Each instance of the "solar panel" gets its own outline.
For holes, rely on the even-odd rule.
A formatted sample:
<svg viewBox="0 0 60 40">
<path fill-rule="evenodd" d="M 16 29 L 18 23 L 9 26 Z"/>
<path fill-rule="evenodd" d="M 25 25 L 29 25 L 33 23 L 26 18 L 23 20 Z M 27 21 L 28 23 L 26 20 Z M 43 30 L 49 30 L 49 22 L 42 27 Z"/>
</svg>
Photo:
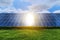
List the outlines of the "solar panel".
<svg viewBox="0 0 60 40">
<path fill-rule="evenodd" d="M 59 26 L 60 26 L 60 14 L 58 13 L 37 13 L 38 17 L 37 15 L 38 18 L 36 23 L 34 23 L 36 24 L 32 26 L 40 26 L 49 27 L 56 26 L 54 27 Z M 19 26 L 24 26 L 24 23 L 22 22 L 23 18 L 23 16 L 26 14 L 20 13 L 21 14 L 17 13 L 0 13 L 0 26 L 16 26 L 14 27 Z"/>
</svg>

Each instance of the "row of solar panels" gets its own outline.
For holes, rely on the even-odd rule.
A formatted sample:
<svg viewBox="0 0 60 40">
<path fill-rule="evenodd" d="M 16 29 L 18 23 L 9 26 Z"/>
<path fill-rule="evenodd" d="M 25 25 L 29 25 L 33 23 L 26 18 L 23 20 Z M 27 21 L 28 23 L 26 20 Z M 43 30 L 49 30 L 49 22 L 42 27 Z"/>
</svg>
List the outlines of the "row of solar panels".
<svg viewBox="0 0 60 40">
<path fill-rule="evenodd" d="M 0 13 L 0 26 L 12 26 L 10 27 L 15 26 L 15 27 L 18 26 L 24 26 L 24 25 L 23 21 L 22 23 L 23 17 L 25 14 L 21 13 L 20 14 L 16 13 Z M 46 26 L 50 27 L 55 26 L 55 27 L 60 26 L 60 14 L 58 13 L 45 13 L 41 14 L 39 13 L 37 14 L 38 16 L 37 22 L 38 20 L 37 24 L 36 22 L 34 26 Z"/>
</svg>

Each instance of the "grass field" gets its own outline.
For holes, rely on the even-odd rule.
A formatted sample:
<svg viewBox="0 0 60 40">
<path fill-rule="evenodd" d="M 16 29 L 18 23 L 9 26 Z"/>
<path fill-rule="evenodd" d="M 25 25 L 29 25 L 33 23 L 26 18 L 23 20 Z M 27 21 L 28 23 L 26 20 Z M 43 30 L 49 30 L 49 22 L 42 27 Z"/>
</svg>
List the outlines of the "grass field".
<svg viewBox="0 0 60 40">
<path fill-rule="evenodd" d="M 0 40 L 60 40 L 60 29 L 46 29 L 36 30 L 24 29 L 15 29 L 17 30 L 13 29 L 11 30 L 7 30 L 3 29 L 5 30 L 0 30 Z"/>
</svg>

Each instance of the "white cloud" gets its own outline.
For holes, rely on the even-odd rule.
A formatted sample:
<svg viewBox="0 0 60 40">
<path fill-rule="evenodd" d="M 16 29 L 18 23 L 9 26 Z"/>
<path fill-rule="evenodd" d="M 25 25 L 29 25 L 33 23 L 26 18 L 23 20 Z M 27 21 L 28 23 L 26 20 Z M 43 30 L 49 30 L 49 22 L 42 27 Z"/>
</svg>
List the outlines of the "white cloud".
<svg viewBox="0 0 60 40">
<path fill-rule="evenodd" d="M 5 8 L 7 9 L 2 10 L 2 12 L 6 12 L 11 13 L 11 12 L 16 13 L 26 13 L 31 12 L 35 12 L 39 13 L 37 12 L 44 13 L 51 13 L 47 11 L 49 10 L 48 9 L 55 5 L 60 5 L 60 0 L 21 0 L 19 1 L 26 2 L 31 2 L 32 5 L 28 6 L 28 10 L 16 9 L 14 7 L 10 8 Z M 13 1 L 14 0 L 0 0 L 0 6 L 4 6 L 2 7 L 7 6 L 8 6 L 12 5 Z M 1 11 L 1 10 L 0 9 L 0 11 Z"/>
<path fill-rule="evenodd" d="M 17 11 L 14 7 L 11 7 L 7 8 L 3 9 L 5 10 L 0 9 L 0 13 L 17 13 Z"/>
<path fill-rule="evenodd" d="M 4 10 L 0 9 L 0 13 L 4 12 L 2 11 Z"/>
<path fill-rule="evenodd" d="M 13 2 L 13 0 L 0 0 L 0 7 L 4 7 L 11 6 Z"/>
<path fill-rule="evenodd" d="M 31 2 L 33 4 L 45 4 L 49 5 L 56 4 L 60 3 L 60 0 L 21 0 L 19 1 L 26 2 Z"/>
<path fill-rule="evenodd" d="M 13 7 L 9 7 L 5 9 L 4 10 L 0 9 L 0 13 L 51 13 L 47 10 L 40 11 L 28 10 L 16 9 Z"/>
<path fill-rule="evenodd" d="M 44 10 L 36 13 L 52 13 L 48 11 L 48 10 Z"/>
<path fill-rule="evenodd" d="M 22 2 L 29 2 L 33 0 L 31 0 L 19 0 Z"/>
<path fill-rule="evenodd" d="M 9 7 L 7 8 L 3 9 L 5 10 L 0 9 L 0 13 L 26 13 L 31 12 L 27 10 L 17 9 L 13 8 L 15 7 Z"/>
<path fill-rule="evenodd" d="M 60 5 L 60 0 L 21 0 L 24 2 L 31 2 L 32 5 L 28 6 L 28 9 L 32 11 L 40 11 L 47 10 L 53 6 L 56 5 Z"/>
<path fill-rule="evenodd" d="M 60 10 L 57 10 L 52 13 L 60 13 Z"/>
<path fill-rule="evenodd" d="M 38 11 L 36 12 L 46 10 L 49 8 L 47 5 L 34 5 L 27 7 L 30 9 L 28 10 L 34 11 Z"/>
<path fill-rule="evenodd" d="M 18 13 L 18 11 L 13 7 L 9 7 L 11 8 L 7 8 L 2 11 L 5 13 Z"/>
</svg>

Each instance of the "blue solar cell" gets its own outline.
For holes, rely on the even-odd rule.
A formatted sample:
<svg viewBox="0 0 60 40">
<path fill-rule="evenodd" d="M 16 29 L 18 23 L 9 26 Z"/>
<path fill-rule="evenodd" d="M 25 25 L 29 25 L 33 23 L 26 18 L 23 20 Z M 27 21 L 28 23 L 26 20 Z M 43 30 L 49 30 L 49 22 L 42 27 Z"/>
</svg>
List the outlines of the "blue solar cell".
<svg viewBox="0 0 60 40">
<path fill-rule="evenodd" d="M 24 26 L 24 23 L 22 23 L 22 16 L 24 16 L 24 14 L 12 13 L 0 13 L 0 26 Z M 60 26 L 60 14 L 58 13 L 44 13 L 42 14 L 38 13 L 38 15 L 39 19 L 37 21 L 39 22 L 34 25 L 37 26 L 46 26 L 50 27 L 55 26 Z"/>
</svg>

